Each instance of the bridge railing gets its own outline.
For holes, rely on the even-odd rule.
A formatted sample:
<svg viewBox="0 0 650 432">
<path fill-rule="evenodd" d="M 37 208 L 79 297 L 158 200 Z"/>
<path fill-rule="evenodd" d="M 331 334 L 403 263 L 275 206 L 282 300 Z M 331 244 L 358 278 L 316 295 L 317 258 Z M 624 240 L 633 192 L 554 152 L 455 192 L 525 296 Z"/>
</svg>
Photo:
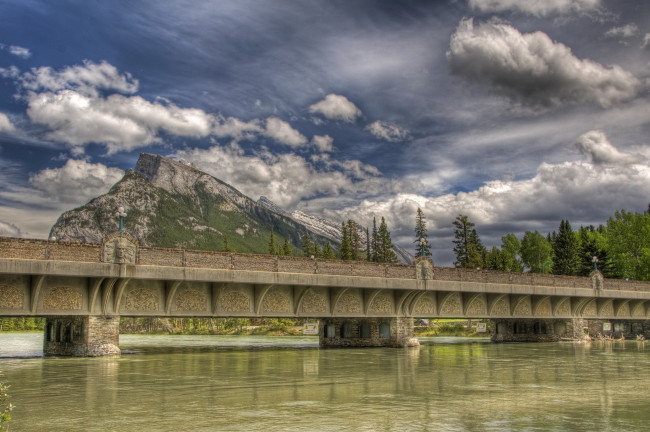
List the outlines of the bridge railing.
<svg viewBox="0 0 650 432">
<path fill-rule="evenodd" d="M 236 270 L 315 274 L 406 279 L 416 279 L 415 265 L 408 265 L 332 260 L 317 258 L 275 256 L 259 254 L 248 254 L 152 247 L 138 247 L 136 263 L 140 265 L 148 265 Z M 0 258 L 84 262 L 97 263 L 102 262 L 102 245 L 98 244 L 0 237 Z M 433 280 L 502 284 L 568 287 L 587 289 L 593 289 L 592 280 L 588 277 L 566 276 L 530 273 L 512 273 L 487 270 L 434 267 Z M 604 288 L 610 290 L 633 291 L 650 291 L 650 282 L 613 279 L 605 279 Z"/>
</svg>

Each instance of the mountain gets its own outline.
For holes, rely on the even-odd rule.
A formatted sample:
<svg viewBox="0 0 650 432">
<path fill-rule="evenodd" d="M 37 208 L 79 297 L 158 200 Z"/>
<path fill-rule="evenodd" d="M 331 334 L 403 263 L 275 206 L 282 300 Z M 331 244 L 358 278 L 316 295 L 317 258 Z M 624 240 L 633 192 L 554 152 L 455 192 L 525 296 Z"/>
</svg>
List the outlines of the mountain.
<svg viewBox="0 0 650 432">
<path fill-rule="evenodd" d="M 177 161 L 158 155 L 141 153 L 134 170 L 127 170 L 123 178 L 111 188 L 109 192 L 92 200 L 84 206 L 63 213 L 51 229 L 50 236 L 61 240 L 100 243 L 102 238 L 118 229 L 119 220 L 116 214 L 118 208 L 123 206 L 127 215 L 124 220 L 125 231 L 134 236 L 141 245 L 207 250 L 223 250 L 225 235 L 228 239 L 229 247 L 239 252 L 267 253 L 269 240 L 273 231 L 278 248 L 287 239 L 294 249 L 294 254 L 301 254 L 302 238 L 306 232 L 313 241 L 323 245 L 329 241 L 334 247 L 341 243 L 341 224 L 296 211 L 289 213 L 264 197 L 255 202 L 228 184 L 199 170 L 191 164 L 182 160 Z M 412 264 L 413 257 L 397 245 L 394 249 L 401 263 Z M 365 245 L 365 230 L 361 235 Z"/>
<path fill-rule="evenodd" d="M 267 198 L 262 196 L 258 201 L 258 204 L 289 217 L 304 226 L 312 232 L 317 234 L 330 240 L 332 244 L 340 245 L 342 239 L 342 230 L 341 223 L 337 223 L 329 220 L 310 215 L 298 210 L 289 213 L 283 210 Z M 415 257 L 398 245 L 394 245 L 393 250 L 396 254 L 399 263 L 406 264 L 413 264 Z M 366 234 L 365 229 L 359 229 L 362 244 L 366 245 Z"/>
<path fill-rule="evenodd" d="M 176 247 L 209 250 L 219 250 L 223 248 L 224 235 L 228 237 L 229 246 L 239 252 L 267 253 L 271 232 L 275 234 L 276 245 L 280 246 L 286 238 L 293 246 L 295 254 L 299 253 L 303 235 L 308 232 L 313 241 L 324 244 L 328 239 L 312 231 L 287 215 L 273 211 L 255 202 L 231 186 L 197 169 L 189 163 L 175 161 L 163 156 L 141 153 L 134 170 L 127 170 L 123 178 L 111 188 L 109 192 L 92 200 L 86 205 L 64 213 L 51 229 L 50 236 L 62 240 L 98 243 L 106 235 L 118 229 L 117 207 L 123 206 L 127 215 L 124 221 L 124 230 L 132 235 L 144 246 Z"/>
</svg>

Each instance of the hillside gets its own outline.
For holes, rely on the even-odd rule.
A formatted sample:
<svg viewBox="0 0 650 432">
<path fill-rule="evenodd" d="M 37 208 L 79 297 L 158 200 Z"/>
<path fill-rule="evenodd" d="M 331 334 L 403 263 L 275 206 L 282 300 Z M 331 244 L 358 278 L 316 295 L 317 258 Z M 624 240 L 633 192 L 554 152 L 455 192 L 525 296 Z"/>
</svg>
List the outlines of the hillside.
<svg viewBox="0 0 650 432">
<path fill-rule="evenodd" d="M 106 194 L 98 197 L 83 206 L 64 213 L 52 227 L 50 235 L 58 239 L 86 242 L 100 242 L 103 237 L 118 229 L 118 219 L 115 214 L 118 207 L 123 206 L 127 214 L 124 222 L 126 231 L 133 235 L 142 245 L 210 250 L 220 250 L 223 246 L 223 236 L 227 235 L 230 246 L 239 252 L 267 253 L 271 230 L 275 235 L 277 244 L 281 244 L 286 237 L 298 252 L 302 237 L 307 232 L 315 242 L 323 244 L 328 240 L 287 216 L 272 211 L 258 204 L 232 187 L 190 165 L 160 156 L 142 153 L 134 170 L 127 170 L 124 177 Z"/>
</svg>

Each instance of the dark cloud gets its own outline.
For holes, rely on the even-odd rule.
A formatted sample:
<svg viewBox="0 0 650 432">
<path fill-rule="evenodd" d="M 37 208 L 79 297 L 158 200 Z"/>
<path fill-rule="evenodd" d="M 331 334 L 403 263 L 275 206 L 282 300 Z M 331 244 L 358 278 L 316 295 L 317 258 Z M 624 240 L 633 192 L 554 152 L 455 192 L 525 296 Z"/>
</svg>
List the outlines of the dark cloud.
<svg viewBox="0 0 650 432">
<path fill-rule="evenodd" d="M 566 45 L 552 40 L 547 34 L 540 32 L 522 34 L 512 26 L 496 19 L 475 24 L 473 19 L 463 19 L 452 36 L 447 54 L 452 72 L 472 81 L 485 85 L 491 90 L 525 105 L 540 106 L 557 106 L 564 102 L 581 103 L 594 103 L 606 108 L 620 102 L 634 98 L 641 87 L 641 83 L 634 75 L 617 65 L 605 67 L 592 60 L 577 58 Z"/>
</svg>

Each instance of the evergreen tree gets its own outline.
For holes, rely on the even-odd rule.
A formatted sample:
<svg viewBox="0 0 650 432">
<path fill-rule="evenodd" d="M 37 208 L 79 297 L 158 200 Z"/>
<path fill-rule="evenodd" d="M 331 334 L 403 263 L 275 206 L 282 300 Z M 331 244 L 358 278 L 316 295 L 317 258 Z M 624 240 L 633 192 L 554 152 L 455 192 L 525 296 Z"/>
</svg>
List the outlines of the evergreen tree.
<svg viewBox="0 0 650 432">
<path fill-rule="evenodd" d="M 456 227 L 454 231 L 454 252 L 456 256 L 455 266 L 462 268 L 483 268 L 487 253 L 474 227 L 474 223 L 470 222 L 467 216 L 459 214 L 453 224 Z"/>
<path fill-rule="evenodd" d="M 596 234 L 593 226 L 587 227 L 581 226 L 578 231 L 579 257 L 577 275 L 582 276 L 588 276 L 594 269 L 594 257 L 597 257 L 598 262 L 597 264 L 600 269 L 601 265 L 601 261 L 602 257 L 597 245 L 595 236 Z"/>
<path fill-rule="evenodd" d="M 562 220 L 560 224 L 559 231 L 552 244 L 553 250 L 553 260 L 552 273 L 558 275 L 575 275 L 578 273 L 579 261 L 579 246 L 577 237 L 573 231 L 568 220 Z"/>
<path fill-rule="evenodd" d="M 313 245 L 310 237 L 308 233 L 305 233 L 302 238 L 302 244 L 303 256 L 308 257 L 312 256 Z"/>
<path fill-rule="evenodd" d="M 236 252 L 234 248 L 230 245 L 228 236 L 224 234 L 223 238 L 223 242 L 222 251 L 225 252 Z"/>
<path fill-rule="evenodd" d="M 358 224 L 354 220 L 350 219 L 348 222 L 348 227 L 347 229 L 349 238 L 350 248 L 350 260 L 361 260 L 362 257 L 361 241 Z"/>
<path fill-rule="evenodd" d="M 425 217 L 421 209 L 418 207 L 416 214 L 415 237 L 416 248 L 416 252 L 415 257 L 431 257 L 430 247 L 427 240 L 428 236 Z M 424 239 L 424 242 L 421 240 Z"/>
<path fill-rule="evenodd" d="M 281 249 L 281 253 L 280 254 L 284 256 L 291 256 L 293 255 L 292 248 L 288 240 L 289 239 L 285 239 Z"/>
<path fill-rule="evenodd" d="M 371 256 L 370 241 L 370 237 L 368 227 L 366 227 L 366 261 L 371 261 Z"/>
<path fill-rule="evenodd" d="M 522 263 L 532 273 L 545 273 L 546 268 L 551 264 L 552 247 L 547 238 L 546 238 L 537 231 L 534 232 L 526 231 L 521 242 L 520 252 Z"/>
<path fill-rule="evenodd" d="M 397 257 L 393 250 L 392 251 L 393 246 L 390 234 L 388 230 L 386 222 L 384 217 L 382 216 L 380 226 L 378 232 L 378 244 L 379 252 L 378 254 L 379 262 L 393 263 L 397 263 Z"/>
<path fill-rule="evenodd" d="M 351 248 L 347 225 L 344 223 L 342 223 L 342 240 L 341 244 L 339 248 L 339 258 L 342 260 L 351 260 Z"/>
<path fill-rule="evenodd" d="M 277 249 L 274 231 L 272 230 L 271 232 L 269 241 L 268 246 L 268 254 L 273 255 L 277 255 Z"/>
<path fill-rule="evenodd" d="M 335 259 L 336 255 L 329 242 L 327 242 L 323 247 L 322 253 L 322 257 L 328 259 Z"/>
<path fill-rule="evenodd" d="M 371 243 L 371 250 L 372 248 L 371 256 L 371 261 L 376 262 L 380 261 L 379 260 L 379 239 L 376 221 L 376 217 L 373 217 L 373 227 Z"/>
</svg>

